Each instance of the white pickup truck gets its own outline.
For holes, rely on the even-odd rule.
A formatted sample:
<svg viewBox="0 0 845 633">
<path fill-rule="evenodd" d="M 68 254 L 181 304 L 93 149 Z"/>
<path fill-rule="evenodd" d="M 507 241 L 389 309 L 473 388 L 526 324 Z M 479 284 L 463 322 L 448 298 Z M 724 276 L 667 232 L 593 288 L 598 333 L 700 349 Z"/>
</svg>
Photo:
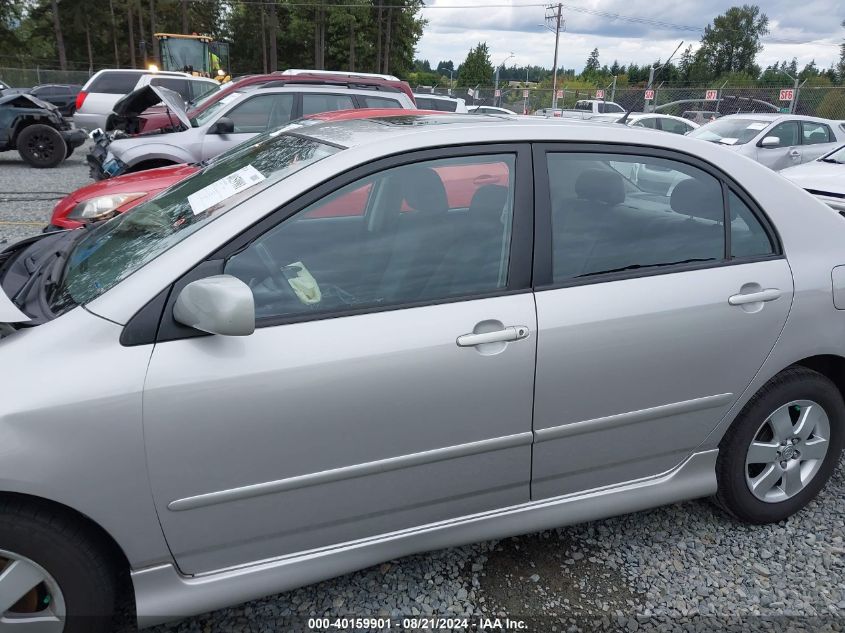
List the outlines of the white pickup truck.
<svg viewBox="0 0 845 633">
<path fill-rule="evenodd" d="M 615 102 L 596 99 L 577 100 L 573 109 L 549 108 L 538 110 L 535 114 L 548 117 L 585 118 L 589 118 L 597 114 L 611 114 L 616 113 L 625 114 L 625 109 Z"/>
</svg>

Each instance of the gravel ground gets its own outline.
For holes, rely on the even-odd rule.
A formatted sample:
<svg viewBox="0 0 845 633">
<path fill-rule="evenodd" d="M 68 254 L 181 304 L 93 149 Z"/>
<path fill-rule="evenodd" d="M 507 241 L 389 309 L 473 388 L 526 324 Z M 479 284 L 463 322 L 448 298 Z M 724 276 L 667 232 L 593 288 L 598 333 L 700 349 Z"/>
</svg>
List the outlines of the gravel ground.
<svg viewBox="0 0 845 633">
<path fill-rule="evenodd" d="M 523 621 L 531 633 L 604 630 L 643 631 L 845 631 L 845 458 L 835 476 L 815 502 L 784 524 L 752 527 L 736 523 L 702 500 L 607 520 L 495 542 L 489 542 L 405 558 L 294 591 L 152 629 L 152 633 L 180 633 L 305 631 L 308 617 L 359 617 L 431 615 L 441 617 L 503 617 Z M 37 170 L 28 167 L 11 152 L 0 154 L 0 238 L 13 240 L 39 232 L 48 219 L 57 194 L 44 192 L 68 192 L 88 182 L 83 147 L 57 169 Z M 122 633 L 135 630 L 128 606 L 114 625 Z"/>
</svg>

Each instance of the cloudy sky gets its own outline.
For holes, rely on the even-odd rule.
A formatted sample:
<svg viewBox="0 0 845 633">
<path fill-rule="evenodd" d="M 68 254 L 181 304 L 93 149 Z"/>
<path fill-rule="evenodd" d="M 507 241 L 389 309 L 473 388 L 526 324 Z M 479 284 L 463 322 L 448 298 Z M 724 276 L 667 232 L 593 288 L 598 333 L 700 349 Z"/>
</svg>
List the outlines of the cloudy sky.
<svg viewBox="0 0 845 633">
<path fill-rule="evenodd" d="M 701 35 L 701 29 L 731 6 L 742 4 L 743 0 L 571 0 L 563 3 L 566 28 L 560 39 L 559 66 L 580 70 L 593 47 L 599 48 L 601 62 L 611 64 L 615 58 L 621 63 L 635 62 L 641 64 L 668 57 L 681 40 L 697 45 Z M 433 67 L 439 60 L 453 59 L 457 66 L 477 42 L 486 41 L 491 51 L 491 61 L 495 67 L 512 52 L 514 56 L 507 64 L 536 64 L 551 68 L 554 49 L 554 34 L 543 27 L 545 9 L 535 0 L 426 0 L 427 8 L 422 11 L 428 22 L 418 47 L 417 56 L 430 61 Z M 757 3 L 770 19 L 770 34 L 764 40 L 764 50 L 758 57 L 758 63 L 763 66 L 784 59 L 798 58 L 800 68 L 814 58 L 820 68 L 828 68 L 839 56 L 838 44 L 842 42 L 845 31 L 840 25 L 845 16 L 845 7 L 840 0 L 761 0 Z"/>
</svg>

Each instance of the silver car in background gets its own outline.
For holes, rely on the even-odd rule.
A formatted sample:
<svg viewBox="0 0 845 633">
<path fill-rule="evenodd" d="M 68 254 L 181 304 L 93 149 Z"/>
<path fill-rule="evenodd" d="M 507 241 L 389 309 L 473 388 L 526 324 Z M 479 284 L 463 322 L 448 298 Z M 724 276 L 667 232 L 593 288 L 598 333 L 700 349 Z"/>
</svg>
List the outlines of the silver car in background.
<svg viewBox="0 0 845 633">
<path fill-rule="evenodd" d="M 725 116 L 702 126 L 690 134 L 690 136 L 719 144 L 746 156 L 776 171 L 813 160 L 825 154 L 845 142 L 845 130 L 839 122 L 822 118 L 787 114 L 750 113 Z"/>
<path fill-rule="evenodd" d="M 734 518 L 751 523 L 781 522 L 811 501 L 834 473 L 845 437 L 845 221 L 818 200 L 764 167 L 709 142 L 616 125 L 495 116 L 401 114 L 375 119 L 307 121 L 264 134 L 154 198 L 94 228 L 48 234 L 13 246 L 0 254 L 0 359 L 5 370 L 0 392 L 0 623 L 54 633 L 106 632 L 119 579 L 129 574 L 141 625 L 195 614 L 289 589 L 411 553 L 520 534 L 711 495 Z M 622 175 L 633 164 L 673 171 L 677 181 L 671 192 L 646 191 Z M 52 379 L 35 381 L 48 363 Z"/>
<path fill-rule="evenodd" d="M 780 174 L 816 197 L 840 213 L 845 213 L 845 144 L 831 152 L 811 162 L 782 170 Z"/>
<path fill-rule="evenodd" d="M 298 84 L 292 81 L 285 81 L 282 87 L 266 87 L 262 85 L 248 90 L 232 92 L 210 106 L 193 118 L 189 118 L 183 108 L 171 107 L 171 111 L 182 123 L 182 131 L 125 138 L 105 143 L 99 142 L 88 158 L 95 177 L 107 177 L 172 164 L 199 162 L 209 160 L 266 131 L 278 128 L 300 117 L 323 112 L 361 108 L 416 109 L 415 105 L 406 94 L 398 90 L 386 91 L 380 86 L 373 87 L 361 86 Z"/>
<path fill-rule="evenodd" d="M 193 76 L 187 73 L 172 71 L 158 71 L 152 74 L 149 70 L 126 69 L 105 69 L 97 72 L 86 82 L 77 96 L 73 121 L 76 127 L 91 132 L 99 128 L 105 128 L 107 119 L 116 103 L 124 96 L 136 89 L 148 85 L 162 87 L 178 93 L 185 102 L 197 100 L 208 93 L 220 89 L 220 84 L 212 79 Z"/>
</svg>

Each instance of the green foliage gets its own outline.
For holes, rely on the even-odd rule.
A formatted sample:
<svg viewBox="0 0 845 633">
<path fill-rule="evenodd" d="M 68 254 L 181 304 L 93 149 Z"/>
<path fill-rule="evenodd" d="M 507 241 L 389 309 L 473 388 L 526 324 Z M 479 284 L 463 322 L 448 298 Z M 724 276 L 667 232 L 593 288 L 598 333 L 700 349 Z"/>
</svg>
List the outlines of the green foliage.
<svg viewBox="0 0 845 633">
<path fill-rule="evenodd" d="M 845 91 L 841 90 L 829 90 L 820 103 L 818 108 L 815 113 L 817 116 L 834 119 L 841 118 L 844 111 L 845 113 Z"/>
<path fill-rule="evenodd" d="M 756 56 L 762 49 L 761 37 L 768 33 L 768 17 L 755 5 L 744 5 L 740 7 L 733 7 L 714 19 L 712 26 L 708 25 L 701 39 L 701 45 L 696 53 L 694 65 L 699 67 L 699 71 L 706 68 L 713 77 L 718 77 L 731 72 L 745 72 L 755 76 L 759 75 L 759 68 L 755 63 Z"/>
<path fill-rule="evenodd" d="M 599 52 L 597 48 L 594 48 L 590 54 L 585 64 L 582 74 L 583 77 L 592 77 L 598 74 L 600 69 Z"/>
<path fill-rule="evenodd" d="M 457 84 L 458 87 L 469 87 L 473 88 L 478 85 L 486 86 L 492 84 L 493 70 L 490 60 L 489 50 L 486 42 L 479 42 L 476 47 L 470 50 L 465 60 L 458 69 Z"/>
</svg>

